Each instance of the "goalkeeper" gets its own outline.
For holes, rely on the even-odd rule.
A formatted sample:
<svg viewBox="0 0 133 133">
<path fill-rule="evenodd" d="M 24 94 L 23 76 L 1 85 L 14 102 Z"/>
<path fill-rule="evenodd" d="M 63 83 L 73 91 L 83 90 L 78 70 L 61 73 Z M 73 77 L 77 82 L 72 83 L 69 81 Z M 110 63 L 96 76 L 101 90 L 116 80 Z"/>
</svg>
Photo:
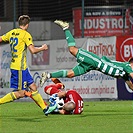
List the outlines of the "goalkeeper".
<svg viewBox="0 0 133 133">
<path fill-rule="evenodd" d="M 78 49 L 75 45 L 75 41 L 71 33 L 68 28 L 69 28 L 69 23 L 58 20 L 56 20 L 55 23 L 62 27 L 65 33 L 65 34 L 69 49 L 69 51 L 77 60 L 77 62 L 78 64 L 70 70 L 60 70 L 55 72 L 49 73 L 44 72 L 42 73 L 42 77 L 40 81 L 41 86 L 43 86 L 43 85 L 48 78 L 57 78 L 66 77 L 70 78 L 84 74 L 92 70 L 96 70 L 101 72 L 107 75 L 109 75 L 116 78 L 123 78 L 131 90 L 133 90 L 133 84 L 131 80 L 132 78 L 133 80 L 133 58 L 132 58 L 127 62 L 120 62 L 111 60 L 104 56 L 101 58 L 97 56 L 97 55 L 93 53 L 88 51 L 81 48 Z"/>
<path fill-rule="evenodd" d="M 66 91 L 64 90 L 65 86 L 64 85 L 59 79 L 55 78 L 51 78 L 51 80 L 56 84 L 53 84 L 49 85 L 44 88 L 44 92 L 49 95 L 50 95 L 50 102 L 55 104 L 56 100 L 56 97 L 63 98 L 64 100 L 64 104 L 62 108 L 63 109 L 58 109 L 58 107 L 56 107 L 56 109 L 51 112 L 51 113 L 55 111 L 61 114 L 81 114 L 83 111 L 83 100 L 81 96 L 74 90 L 70 90 Z M 25 95 L 31 97 L 32 99 L 32 96 L 30 92 L 25 92 Z"/>
<path fill-rule="evenodd" d="M 63 98 L 64 100 L 64 104 L 63 108 L 58 110 L 60 114 L 81 114 L 83 111 L 83 100 L 81 96 L 74 90 L 71 90 L 65 91 L 64 88 L 65 87 L 63 83 L 59 82 L 61 81 L 55 78 L 52 78 L 52 81 L 56 84 L 49 85 L 44 88 L 44 92 L 49 95 L 52 96 L 54 102 L 55 99 L 56 101 L 56 97 Z"/>
</svg>

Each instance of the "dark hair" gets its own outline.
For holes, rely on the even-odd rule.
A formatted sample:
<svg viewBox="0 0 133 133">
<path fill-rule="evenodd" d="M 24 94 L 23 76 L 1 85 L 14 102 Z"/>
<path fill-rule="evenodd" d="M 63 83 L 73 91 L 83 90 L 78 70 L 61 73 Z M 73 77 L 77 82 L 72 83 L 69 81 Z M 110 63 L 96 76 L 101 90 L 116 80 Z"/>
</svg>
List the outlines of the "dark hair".
<svg viewBox="0 0 133 133">
<path fill-rule="evenodd" d="M 129 58 L 128 62 L 130 63 L 133 62 L 133 57 Z"/>
<path fill-rule="evenodd" d="M 27 15 L 23 15 L 19 17 L 18 20 L 19 26 L 27 26 L 25 25 L 29 24 L 30 20 L 30 17 Z"/>
</svg>

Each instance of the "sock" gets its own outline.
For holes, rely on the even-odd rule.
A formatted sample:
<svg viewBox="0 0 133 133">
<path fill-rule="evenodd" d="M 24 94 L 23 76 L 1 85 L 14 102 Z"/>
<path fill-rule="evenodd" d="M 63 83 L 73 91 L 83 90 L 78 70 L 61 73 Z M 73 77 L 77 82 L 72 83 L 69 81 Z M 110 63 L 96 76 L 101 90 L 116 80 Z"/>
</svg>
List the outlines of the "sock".
<svg viewBox="0 0 133 133">
<path fill-rule="evenodd" d="M 56 78 L 67 77 L 67 70 L 62 70 L 55 72 L 51 73 L 51 78 Z"/>
<path fill-rule="evenodd" d="M 34 100 L 35 103 L 41 108 L 42 108 L 33 98 L 31 94 L 30 98 L 33 100 Z M 43 101 L 46 106 L 47 106 L 47 103 L 44 101 Z"/>
<path fill-rule="evenodd" d="M 44 101 L 38 91 L 36 91 L 32 93 L 32 98 L 36 103 L 36 104 L 44 110 L 47 106 L 44 102 Z"/>
<path fill-rule="evenodd" d="M 3 97 L 1 98 L 0 99 L 0 104 L 5 104 L 3 103 L 11 102 L 17 99 L 14 93 L 15 92 L 10 92 L 12 93 L 9 93 Z"/>
<path fill-rule="evenodd" d="M 66 39 L 69 47 L 70 46 L 75 46 L 75 40 L 72 35 L 70 31 L 71 30 L 66 29 L 65 31 Z"/>
<path fill-rule="evenodd" d="M 33 98 L 32 95 L 32 93 L 28 91 L 25 91 L 25 96 L 29 97 L 33 100 L 34 100 L 35 103 L 41 108 L 40 105 L 38 105 L 38 104 Z M 44 100 L 44 104 L 47 105 L 47 104 Z"/>
</svg>

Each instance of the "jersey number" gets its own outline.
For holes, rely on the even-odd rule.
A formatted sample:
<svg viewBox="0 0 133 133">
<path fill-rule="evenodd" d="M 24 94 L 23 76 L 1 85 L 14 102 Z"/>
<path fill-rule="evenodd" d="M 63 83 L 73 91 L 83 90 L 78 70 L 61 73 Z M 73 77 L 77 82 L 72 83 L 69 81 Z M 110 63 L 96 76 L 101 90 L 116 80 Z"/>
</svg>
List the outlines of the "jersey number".
<svg viewBox="0 0 133 133">
<path fill-rule="evenodd" d="M 83 110 L 83 101 L 79 100 L 78 101 L 78 105 L 79 109 L 78 107 L 78 111 L 80 114 Z"/>
<path fill-rule="evenodd" d="M 18 38 L 15 38 L 11 37 L 10 40 L 10 44 L 11 50 L 12 52 L 16 52 L 18 51 L 14 48 L 17 46 L 18 42 Z"/>
<path fill-rule="evenodd" d="M 15 38 L 11 37 L 10 40 L 10 45 L 12 54 L 12 58 L 13 56 L 12 61 L 13 63 L 14 61 L 13 57 L 14 58 L 16 58 L 18 56 L 14 53 L 18 51 L 14 48 L 18 45 L 18 38 Z"/>
</svg>

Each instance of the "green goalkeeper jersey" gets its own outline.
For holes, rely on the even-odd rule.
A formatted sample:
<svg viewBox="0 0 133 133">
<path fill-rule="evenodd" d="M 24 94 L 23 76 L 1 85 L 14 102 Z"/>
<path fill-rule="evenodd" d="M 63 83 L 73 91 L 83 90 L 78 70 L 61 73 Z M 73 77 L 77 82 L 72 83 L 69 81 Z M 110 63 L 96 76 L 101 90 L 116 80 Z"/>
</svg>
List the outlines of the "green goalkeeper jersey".
<svg viewBox="0 0 133 133">
<path fill-rule="evenodd" d="M 104 56 L 101 58 L 95 54 L 91 52 L 89 52 L 83 49 L 79 49 L 79 50 L 76 56 L 77 60 L 78 64 L 79 63 L 78 65 L 82 66 L 86 72 L 89 72 L 91 70 L 97 70 L 105 74 L 109 75 L 113 77 L 121 77 L 125 79 L 125 81 L 128 77 L 129 79 L 129 74 L 132 73 L 133 73 L 133 71 L 131 67 L 129 62 L 122 62 L 110 60 L 110 59 Z"/>
</svg>

